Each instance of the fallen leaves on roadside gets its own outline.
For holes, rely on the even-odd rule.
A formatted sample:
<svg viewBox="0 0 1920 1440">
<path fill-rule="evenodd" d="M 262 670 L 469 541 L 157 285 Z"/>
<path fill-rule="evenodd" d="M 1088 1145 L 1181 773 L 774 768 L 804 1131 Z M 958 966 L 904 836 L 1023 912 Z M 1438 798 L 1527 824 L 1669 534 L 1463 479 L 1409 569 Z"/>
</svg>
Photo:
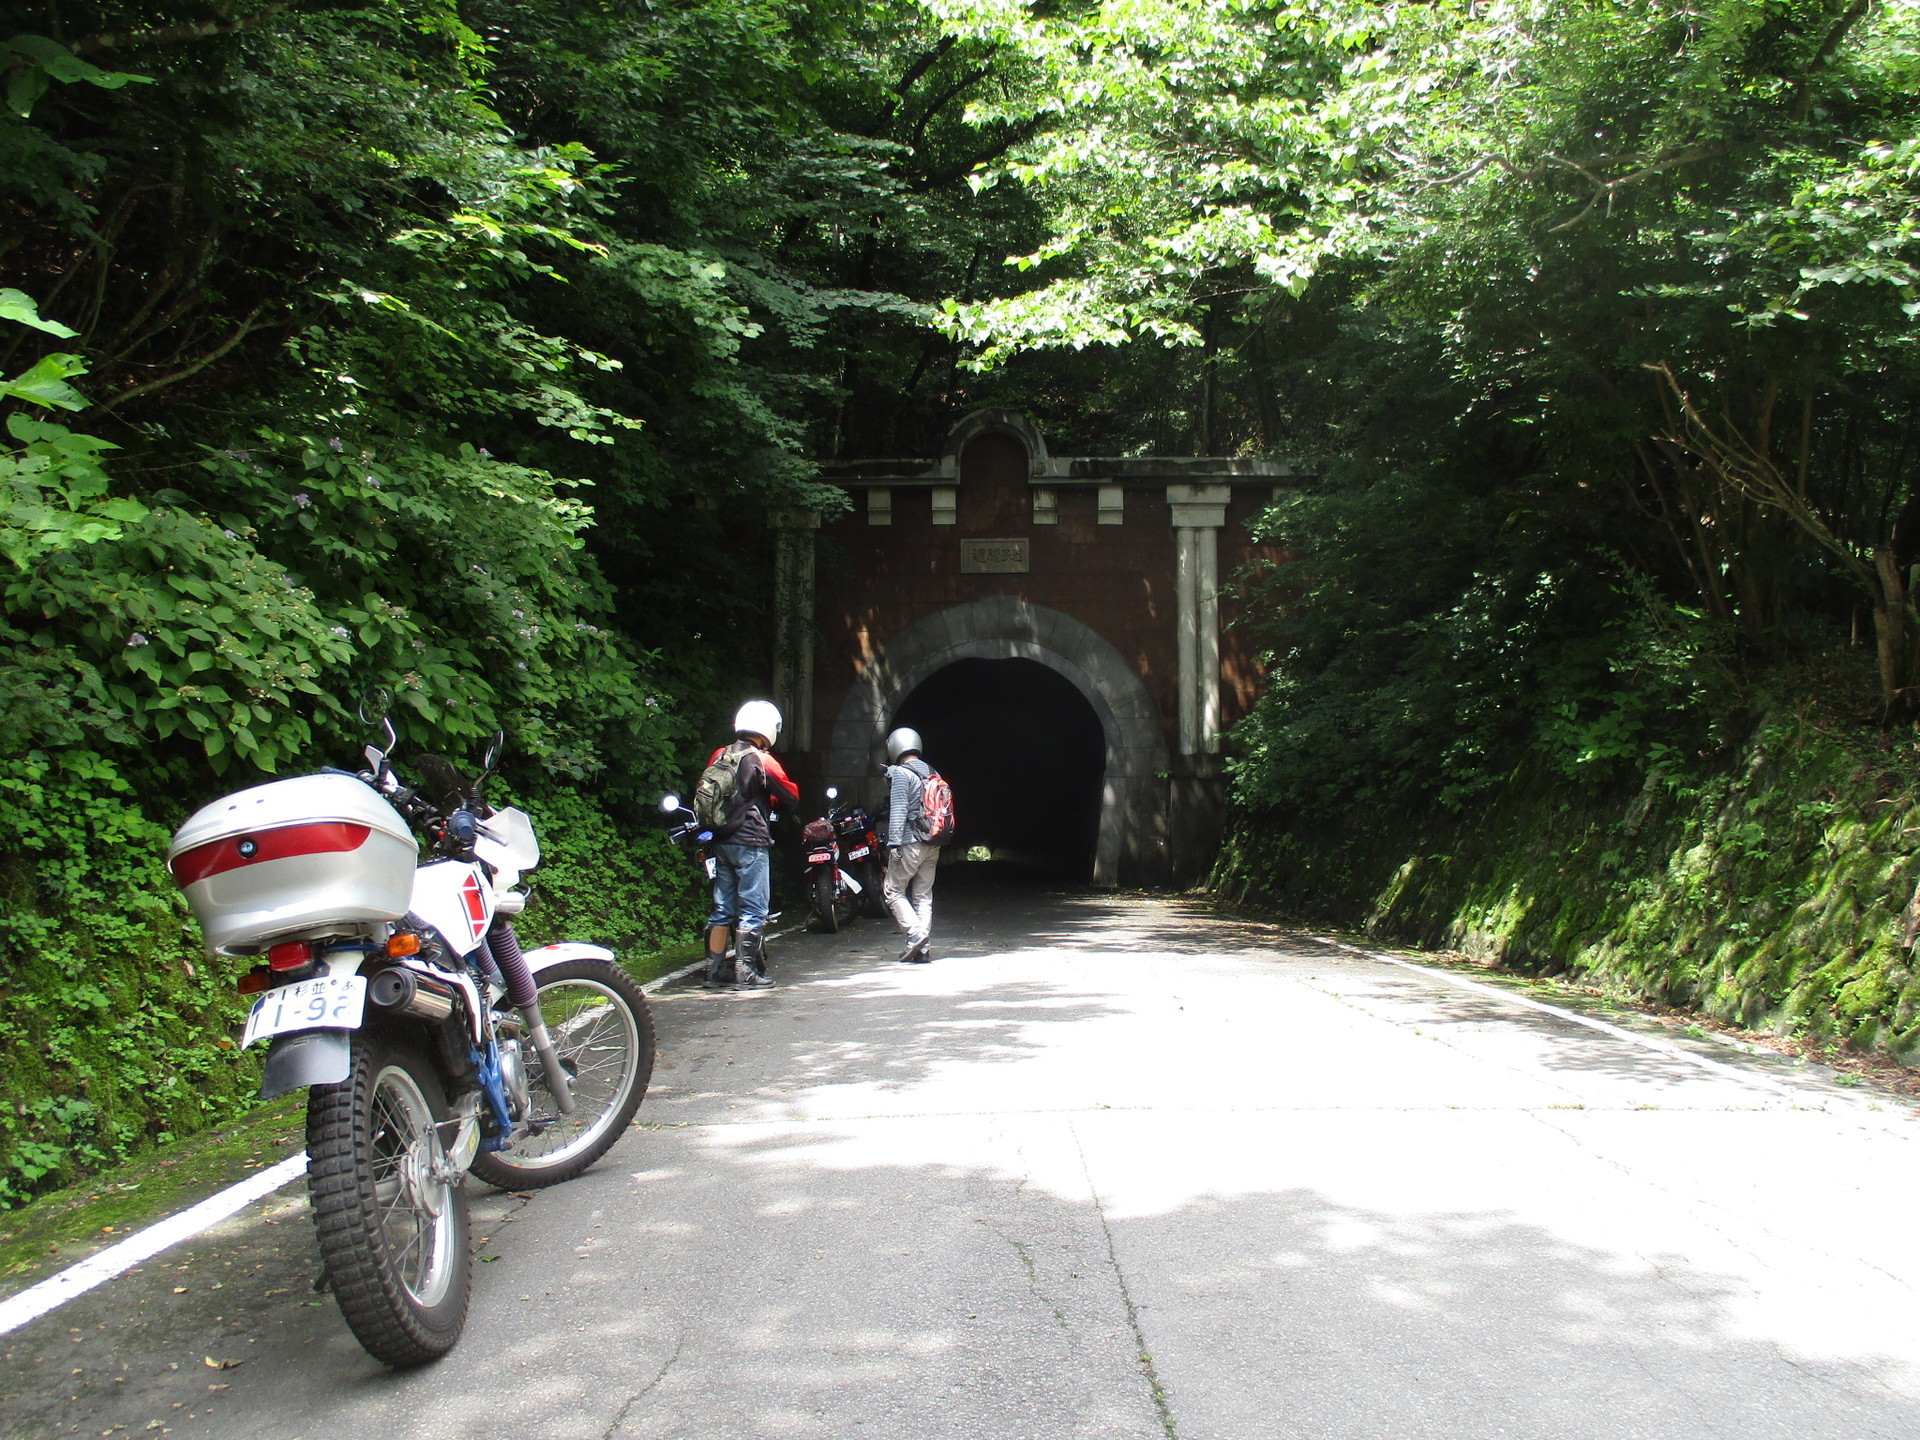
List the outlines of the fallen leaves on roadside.
<svg viewBox="0 0 1920 1440">
<path fill-rule="evenodd" d="M 236 1369 L 246 1362 L 241 1360 L 227 1359 L 216 1360 L 210 1356 L 203 1356 L 203 1363 L 206 1367 L 218 1371 L 222 1371 Z"/>
</svg>

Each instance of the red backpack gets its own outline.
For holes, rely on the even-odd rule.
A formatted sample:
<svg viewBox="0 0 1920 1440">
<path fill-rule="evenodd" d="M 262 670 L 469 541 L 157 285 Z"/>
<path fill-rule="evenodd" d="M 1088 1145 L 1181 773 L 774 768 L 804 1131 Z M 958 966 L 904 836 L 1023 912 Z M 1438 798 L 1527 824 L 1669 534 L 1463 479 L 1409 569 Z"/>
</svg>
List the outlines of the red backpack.
<svg viewBox="0 0 1920 1440">
<path fill-rule="evenodd" d="M 917 828 L 923 832 L 922 842 L 938 846 L 948 843 L 954 832 L 954 812 L 951 788 L 939 773 L 931 771 L 923 783 Z"/>
</svg>

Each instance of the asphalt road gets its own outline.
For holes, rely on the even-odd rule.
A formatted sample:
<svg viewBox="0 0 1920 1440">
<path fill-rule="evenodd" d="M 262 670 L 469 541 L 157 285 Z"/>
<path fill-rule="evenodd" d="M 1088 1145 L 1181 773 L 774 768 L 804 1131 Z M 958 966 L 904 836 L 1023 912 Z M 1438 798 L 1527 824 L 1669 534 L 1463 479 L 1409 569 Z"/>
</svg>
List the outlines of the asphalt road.
<svg viewBox="0 0 1920 1440">
<path fill-rule="evenodd" d="M 1920 1438 L 1920 1255 L 1908 1216 L 1920 1187 L 1920 1126 L 1903 1106 L 1798 1082 L 1786 1093 L 1286 932 L 1214 920 L 1163 900 L 953 890 L 944 896 L 936 963 L 903 967 L 878 923 L 781 945 L 774 992 L 738 996 L 670 989 L 657 998 L 662 1060 L 639 1126 L 588 1176 L 526 1200 L 483 1193 L 472 1322 L 458 1351 L 427 1370 L 391 1374 L 364 1357 L 313 1280 L 319 1265 L 298 1191 L 284 1194 L 1 1341 L 0 1435 L 168 1434 L 255 1440 L 410 1440 L 414 1437 L 915 1440 L 919 1437 L 1378 1440 L 1510 1436 L 1520 1440 Z"/>
</svg>

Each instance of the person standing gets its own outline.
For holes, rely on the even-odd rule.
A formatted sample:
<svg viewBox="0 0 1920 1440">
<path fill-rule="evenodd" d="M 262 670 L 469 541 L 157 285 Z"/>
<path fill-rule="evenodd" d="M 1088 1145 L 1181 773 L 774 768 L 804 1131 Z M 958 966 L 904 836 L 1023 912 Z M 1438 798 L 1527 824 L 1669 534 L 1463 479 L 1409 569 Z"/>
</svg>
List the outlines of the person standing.
<svg viewBox="0 0 1920 1440">
<path fill-rule="evenodd" d="M 883 886 L 885 903 L 907 941 L 901 962 L 924 963 L 930 959 L 932 894 L 941 845 L 952 834 L 951 804 L 944 783 L 921 756 L 922 740 L 916 730 L 901 726 L 885 739 L 889 788 L 887 840 L 890 850 Z"/>
<path fill-rule="evenodd" d="M 695 794 L 695 813 L 714 829 L 713 907 L 706 930 L 706 986 L 718 989 L 726 984 L 728 935 L 733 930 L 736 944 L 735 989 L 760 989 L 772 986 L 765 967 L 764 927 L 769 915 L 771 872 L 771 812 L 781 797 L 797 801 L 800 791 L 771 752 L 783 722 L 778 708 L 768 701 L 756 700 L 742 705 L 734 718 L 735 740 L 714 750 Z"/>
</svg>

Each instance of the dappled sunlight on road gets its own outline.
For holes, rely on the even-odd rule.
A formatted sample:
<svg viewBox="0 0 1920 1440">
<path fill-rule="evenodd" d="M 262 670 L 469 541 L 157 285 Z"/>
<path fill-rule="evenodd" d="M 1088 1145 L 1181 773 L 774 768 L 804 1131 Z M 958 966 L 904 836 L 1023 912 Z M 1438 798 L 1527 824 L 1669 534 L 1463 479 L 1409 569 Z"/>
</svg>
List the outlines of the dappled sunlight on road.
<svg viewBox="0 0 1920 1440">
<path fill-rule="evenodd" d="M 1441 1440 L 1504 1435 L 1531 1440 L 1860 1440 L 1920 1435 L 1920 1270 L 1894 1197 L 1920 1190 L 1920 1154 L 1909 1119 L 1827 1111 L 1663 1053 L 1268 927 L 1216 922 L 1179 905 L 1130 897 L 985 894 L 945 905 L 935 964 L 900 966 L 890 931 L 871 925 L 782 944 L 774 992 L 730 996 L 683 986 L 660 995 L 661 1061 L 637 1130 L 580 1180 L 530 1197 L 482 1195 L 473 1329 L 440 1365 L 398 1376 L 372 1367 L 309 1287 L 314 1258 L 297 1206 L 283 1205 L 280 1229 L 214 1237 L 187 1270 L 125 1280 L 61 1313 L 85 1344 L 52 1327 L 23 1339 L 14 1363 L 36 1370 L 0 1417 L 142 1427 L 159 1401 L 211 1403 L 167 1365 L 247 1344 L 194 1433 L 220 1440 L 310 1440 L 313 1433 L 460 1440 L 533 1427 L 547 1440 L 855 1440 Z M 169 1280 L 244 1272 L 254 1287 L 168 1296 Z"/>
</svg>

